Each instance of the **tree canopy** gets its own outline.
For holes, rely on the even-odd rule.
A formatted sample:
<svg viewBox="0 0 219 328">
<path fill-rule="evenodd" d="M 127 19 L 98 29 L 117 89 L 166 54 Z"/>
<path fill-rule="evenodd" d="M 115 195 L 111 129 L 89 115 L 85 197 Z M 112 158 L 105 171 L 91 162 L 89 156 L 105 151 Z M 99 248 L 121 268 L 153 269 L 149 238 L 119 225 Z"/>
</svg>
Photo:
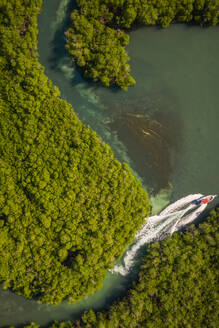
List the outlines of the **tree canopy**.
<svg viewBox="0 0 219 328">
<path fill-rule="evenodd" d="M 115 84 L 125 90 L 136 82 L 131 76 L 130 73 L 129 57 L 124 48 L 129 42 L 129 36 L 125 31 L 137 26 L 160 25 L 163 29 L 175 22 L 191 22 L 205 26 L 213 26 L 219 24 L 219 0 L 77 0 L 78 9 L 74 10 L 71 15 L 71 25 L 66 34 L 66 47 L 72 58 L 83 71 L 85 75 L 90 78 L 95 82 L 100 81 L 103 85 L 108 86 Z"/>
<path fill-rule="evenodd" d="M 73 303 L 100 288 L 107 270 L 112 267 L 116 258 L 120 257 L 127 245 L 131 243 L 137 230 L 149 212 L 149 203 L 147 194 L 136 180 L 127 165 L 116 160 L 110 147 L 101 140 L 100 136 L 80 122 L 70 104 L 61 99 L 59 91 L 44 74 L 44 69 L 38 61 L 37 44 L 37 18 L 42 2 L 33 0 L 1 0 L 0 6 L 0 172 L 1 189 L 0 194 L 0 281 L 5 289 L 11 287 L 15 292 L 30 298 L 36 295 L 40 301 L 57 305 L 63 298 Z"/>
</svg>

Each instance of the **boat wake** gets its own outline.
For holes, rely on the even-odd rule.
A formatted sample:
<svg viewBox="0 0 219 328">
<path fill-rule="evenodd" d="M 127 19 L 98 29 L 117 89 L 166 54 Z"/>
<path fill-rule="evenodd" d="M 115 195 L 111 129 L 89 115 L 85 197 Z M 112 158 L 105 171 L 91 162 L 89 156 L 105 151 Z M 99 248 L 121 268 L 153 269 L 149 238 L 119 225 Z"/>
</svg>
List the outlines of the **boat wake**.
<svg viewBox="0 0 219 328">
<path fill-rule="evenodd" d="M 134 263 L 134 260 L 137 252 L 142 246 L 155 241 L 159 241 L 171 235 L 196 219 L 205 209 L 207 207 L 207 203 L 200 203 L 198 206 L 195 201 L 200 200 L 198 199 L 205 197 L 201 194 L 193 194 L 180 199 L 167 207 L 158 215 L 152 216 L 148 218 L 146 223 L 143 226 L 141 230 L 136 233 L 135 239 L 134 243 L 129 250 L 126 251 L 123 261 L 125 263 L 116 265 L 111 272 L 114 273 L 118 273 L 122 275 L 127 275 Z M 212 197 L 211 200 L 216 196 L 206 196 L 208 197 Z"/>
</svg>

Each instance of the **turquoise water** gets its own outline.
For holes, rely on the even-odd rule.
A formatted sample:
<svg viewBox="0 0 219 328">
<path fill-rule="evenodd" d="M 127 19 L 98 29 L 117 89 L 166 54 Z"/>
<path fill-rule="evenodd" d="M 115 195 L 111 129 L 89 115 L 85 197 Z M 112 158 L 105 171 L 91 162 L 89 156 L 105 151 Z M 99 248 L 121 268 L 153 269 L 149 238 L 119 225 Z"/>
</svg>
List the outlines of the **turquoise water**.
<svg viewBox="0 0 219 328">
<path fill-rule="evenodd" d="M 43 11 L 39 19 L 39 45 L 40 61 L 45 67 L 45 73 L 61 90 L 62 97 L 72 104 L 80 119 L 99 133 L 111 146 L 120 160 L 128 162 L 136 176 L 150 192 L 155 213 L 168 203 L 191 193 L 217 194 L 219 182 L 218 168 L 219 158 L 218 147 L 219 139 L 217 128 L 219 117 L 218 111 L 219 105 L 218 87 L 219 83 L 219 27 L 204 29 L 182 25 L 175 25 L 165 30 L 154 28 L 144 28 L 132 32 L 128 52 L 131 58 L 132 74 L 137 81 L 136 85 L 125 92 L 115 88 L 107 89 L 85 80 L 69 58 L 64 48 L 64 31 L 68 22 L 67 18 L 70 11 L 69 0 L 44 1 Z M 55 320 L 74 320 L 86 309 L 102 309 L 110 305 L 113 299 L 123 296 L 136 272 L 126 278 L 108 273 L 102 290 L 80 303 L 73 305 L 64 303 L 57 307 L 37 304 L 34 300 L 27 300 L 8 291 L 0 291 L 0 326 L 24 324 L 32 320 L 42 325 Z"/>
</svg>

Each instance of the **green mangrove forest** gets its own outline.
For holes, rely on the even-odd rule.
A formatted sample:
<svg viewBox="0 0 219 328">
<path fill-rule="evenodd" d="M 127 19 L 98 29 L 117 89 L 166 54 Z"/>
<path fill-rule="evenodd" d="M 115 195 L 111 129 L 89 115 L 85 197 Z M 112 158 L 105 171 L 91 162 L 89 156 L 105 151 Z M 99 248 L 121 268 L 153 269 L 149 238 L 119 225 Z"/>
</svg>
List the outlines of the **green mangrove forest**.
<svg viewBox="0 0 219 328">
<path fill-rule="evenodd" d="M 37 18 L 42 8 L 42 0 L 0 0 L 0 222 L 0 282 L 5 290 L 9 288 L 19 295 L 37 299 L 39 303 L 58 304 L 64 300 L 74 303 L 100 289 L 107 270 L 111 269 L 134 239 L 135 234 L 150 213 L 150 203 L 147 193 L 125 163 L 120 163 L 115 157 L 111 149 L 100 136 L 80 121 L 71 105 L 61 98 L 60 91 L 45 75 L 44 68 L 39 62 L 37 46 Z M 216 328 L 218 320 L 217 298 L 218 292 L 218 278 L 217 255 L 219 208 L 215 208 L 205 220 L 196 227 L 192 225 L 187 230 L 150 245 L 147 249 L 138 278 L 124 298 L 115 302 L 108 311 L 99 312 L 88 311 L 76 322 L 55 322 L 49 326 L 55 328 L 138 328 L 177 327 L 196 328 L 205 327 Z M 124 48 L 129 42 L 128 31 L 137 26 L 158 25 L 164 28 L 173 22 L 191 22 L 205 27 L 219 24 L 219 0 L 77 0 L 77 8 L 71 13 L 71 25 L 66 33 L 66 48 L 87 77 L 106 86 L 116 85 L 125 90 L 136 82 L 130 74 L 129 57 Z M 25 328 L 40 327 L 32 323 Z"/>
<path fill-rule="evenodd" d="M 149 202 L 147 194 L 126 165 L 116 160 L 110 147 L 101 140 L 100 136 L 80 122 L 70 104 L 60 98 L 60 92 L 44 74 L 44 68 L 39 64 L 37 49 L 37 17 L 41 8 L 41 1 L 27 0 L 3 0 L 0 4 L 0 122 L 0 177 L 1 181 L 0 200 L 0 279 L 4 289 L 10 288 L 17 293 L 29 298 L 36 296 L 40 302 L 59 304 L 64 298 L 72 303 L 100 289 L 107 271 L 123 253 L 126 247 L 133 241 L 136 230 L 140 228 L 145 218 L 149 213 Z"/>
<path fill-rule="evenodd" d="M 125 0 L 77 0 L 78 9 L 74 10 L 71 15 L 71 25 L 66 34 L 66 48 L 74 61 L 83 71 L 86 77 L 90 78 L 95 82 L 100 81 L 104 86 L 116 85 L 125 90 L 130 86 L 136 83 L 130 73 L 129 57 L 124 47 L 129 44 L 129 38 L 128 31 L 139 26 L 158 25 L 163 28 L 167 28 L 171 23 L 182 22 L 197 24 L 203 26 L 213 26 L 219 24 L 219 0 Z"/>
</svg>

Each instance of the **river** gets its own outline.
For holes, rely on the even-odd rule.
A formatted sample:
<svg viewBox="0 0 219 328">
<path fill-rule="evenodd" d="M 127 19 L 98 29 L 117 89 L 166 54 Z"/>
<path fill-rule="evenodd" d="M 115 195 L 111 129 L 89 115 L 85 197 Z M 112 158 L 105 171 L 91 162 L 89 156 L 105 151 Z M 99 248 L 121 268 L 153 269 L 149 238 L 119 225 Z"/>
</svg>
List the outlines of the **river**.
<svg viewBox="0 0 219 328">
<path fill-rule="evenodd" d="M 154 214 L 170 202 L 192 193 L 213 194 L 219 193 L 219 180 L 218 169 L 219 157 L 218 146 L 219 98 L 218 94 L 219 76 L 219 27 L 205 29 L 178 24 L 164 30 L 152 27 L 142 28 L 131 32 L 128 52 L 131 59 L 131 72 L 137 83 L 126 92 L 114 88 L 108 89 L 85 80 L 71 61 L 64 48 L 64 32 L 68 24 L 68 17 L 72 8 L 69 0 L 45 0 L 39 20 L 39 58 L 48 76 L 61 91 L 62 97 L 72 104 L 80 119 L 99 133 L 106 142 L 110 144 L 119 159 L 128 163 L 136 176 L 150 193 Z M 132 280 L 136 276 L 137 268 L 131 275 L 124 277 L 117 274 L 108 273 L 101 291 L 74 305 L 63 303 L 57 307 L 40 304 L 33 300 L 28 300 L 9 291 L 0 291 L 0 328 L 9 325 L 20 325 L 33 321 L 41 325 L 45 325 L 54 320 L 75 320 L 86 309 L 100 309 L 107 308 L 113 300 L 124 295 Z"/>
</svg>

